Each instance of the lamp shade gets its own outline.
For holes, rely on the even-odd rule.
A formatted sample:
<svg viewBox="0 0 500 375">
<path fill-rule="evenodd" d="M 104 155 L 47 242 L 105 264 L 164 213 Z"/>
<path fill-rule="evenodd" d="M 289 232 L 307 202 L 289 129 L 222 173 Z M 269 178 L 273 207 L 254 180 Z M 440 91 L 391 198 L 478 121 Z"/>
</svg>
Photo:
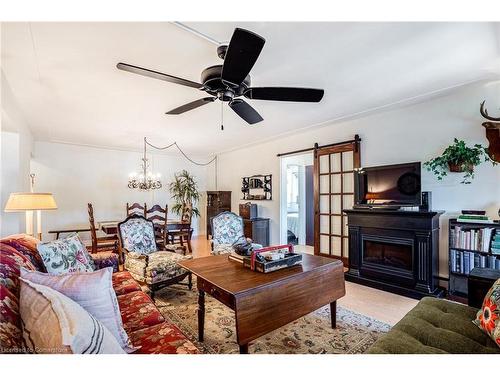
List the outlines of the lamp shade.
<svg viewBox="0 0 500 375">
<path fill-rule="evenodd" d="M 52 194 L 50 193 L 34 193 L 26 192 L 24 193 L 11 193 L 5 207 L 4 212 L 11 212 L 33 210 L 53 210 L 58 208 Z"/>
</svg>

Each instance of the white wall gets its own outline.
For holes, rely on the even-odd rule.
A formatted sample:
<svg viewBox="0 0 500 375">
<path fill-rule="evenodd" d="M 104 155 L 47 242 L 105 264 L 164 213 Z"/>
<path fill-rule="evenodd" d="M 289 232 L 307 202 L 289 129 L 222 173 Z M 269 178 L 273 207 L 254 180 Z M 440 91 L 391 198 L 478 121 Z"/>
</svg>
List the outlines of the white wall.
<svg viewBox="0 0 500 375">
<path fill-rule="evenodd" d="M 2 71 L 0 80 L 1 92 L 0 96 L 1 110 L 1 119 L 0 123 L 1 133 L 0 137 L 1 157 L 0 205 L 0 235 L 3 236 L 24 231 L 25 227 L 24 213 L 5 213 L 3 210 L 10 194 L 14 192 L 29 191 L 30 185 L 30 161 L 33 144 L 33 138 L 29 127 L 22 115 L 8 83 Z"/>
<path fill-rule="evenodd" d="M 236 211 L 241 197 L 241 177 L 256 174 L 273 174 L 273 201 L 258 202 L 260 216 L 271 218 L 271 243 L 276 244 L 280 239 L 280 160 L 275 154 L 313 146 L 316 141 L 321 145 L 351 139 L 358 133 L 362 139 L 361 146 L 361 164 L 365 167 L 369 166 L 419 161 L 425 161 L 440 154 L 446 146 L 452 142 L 454 137 L 462 138 L 471 143 L 487 143 L 481 117 L 479 113 L 479 103 L 485 98 L 491 113 L 500 106 L 500 82 L 491 82 L 465 87 L 447 96 L 434 99 L 430 101 L 349 121 L 329 124 L 253 146 L 220 155 L 219 160 L 219 190 L 233 190 L 232 208 Z M 424 172 L 422 183 L 424 191 L 432 191 L 433 209 L 446 211 L 441 220 L 440 253 L 440 275 L 447 276 L 447 220 L 455 215 L 462 209 L 484 209 L 492 218 L 498 218 L 497 212 L 500 207 L 500 166 L 482 165 L 476 169 L 476 177 L 473 183 L 469 185 L 460 184 L 461 175 L 452 175 L 439 183 L 429 172 Z"/>
<path fill-rule="evenodd" d="M 19 134 L 11 132 L 1 132 L 1 207 L 0 224 L 2 237 L 13 233 L 17 233 L 24 230 L 21 226 L 20 217 L 21 213 L 5 213 L 3 210 L 11 192 L 18 191 L 19 158 Z"/>
<path fill-rule="evenodd" d="M 138 170 L 142 153 L 122 151 L 36 141 L 32 162 L 32 170 L 37 176 L 36 191 L 53 192 L 58 208 L 54 211 L 43 212 L 44 233 L 49 230 L 79 227 L 88 227 L 87 203 L 93 203 L 96 221 L 121 220 L 125 218 L 127 202 L 147 203 L 150 208 L 152 204 L 171 205 L 167 184 L 173 179 L 173 174 L 185 168 L 195 176 L 200 191 L 206 191 L 206 168 L 193 165 L 177 154 L 169 155 L 147 152 L 154 173 L 161 173 L 163 188 L 148 193 L 127 188 L 128 174 Z M 194 233 L 205 233 L 205 195 L 199 205 L 202 215 L 201 219 L 193 219 Z M 44 234 L 44 239 L 50 239 L 54 237 Z M 169 212 L 169 218 L 175 218 L 173 214 Z"/>
</svg>

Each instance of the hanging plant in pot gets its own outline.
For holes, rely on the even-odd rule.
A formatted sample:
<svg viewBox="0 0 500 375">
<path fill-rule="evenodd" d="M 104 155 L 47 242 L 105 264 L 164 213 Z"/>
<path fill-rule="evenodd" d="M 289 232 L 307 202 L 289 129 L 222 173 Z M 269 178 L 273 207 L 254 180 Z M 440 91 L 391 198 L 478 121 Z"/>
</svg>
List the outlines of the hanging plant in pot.
<svg viewBox="0 0 500 375">
<path fill-rule="evenodd" d="M 438 180 L 442 180 L 446 176 L 448 172 L 460 173 L 464 173 L 463 179 L 460 183 L 469 184 L 474 177 L 474 167 L 479 165 L 483 162 L 489 162 L 493 165 L 498 164 L 490 158 L 485 147 L 479 144 L 470 147 L 462 140 L 455 138 L 454 143 L 446 148 L 442 154 L 442 155 L 425 162 L 424 165 L 428 171 L 432 172 L 437 176 Z"/>
</svg>

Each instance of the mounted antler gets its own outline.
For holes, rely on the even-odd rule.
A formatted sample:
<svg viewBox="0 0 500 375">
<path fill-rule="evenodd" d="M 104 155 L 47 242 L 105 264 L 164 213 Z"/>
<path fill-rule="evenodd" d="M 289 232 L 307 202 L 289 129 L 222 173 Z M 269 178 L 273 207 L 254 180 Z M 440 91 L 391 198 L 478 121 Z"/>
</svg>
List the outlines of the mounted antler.
<svg viewBox="0 0 500 375">
<path fill-rule="evenodd" d="M 487 109 L 484 108 L 485 101 L 483 101 L 480 106 L 480 112 L 483 117 L 490 121 L 485 122 L 482 124 L 486 129 L 486 136 L 489 142 L 488 153 L 491 159 L 497 162 L 500 162 L 500 117 L 498 118 L 492 117 L 488 115 Z"/>
<path fill-rule="evenodd" d="M 486 101 L 483 101 L 480 106 L 480 112 L 483 117 L 491 121 L 498 122 L 500 122 L 500 117 L 498 118 L 493 117 L 489 116 L 487 109 L 484 108 L 485 102 Z"/>
</svg>

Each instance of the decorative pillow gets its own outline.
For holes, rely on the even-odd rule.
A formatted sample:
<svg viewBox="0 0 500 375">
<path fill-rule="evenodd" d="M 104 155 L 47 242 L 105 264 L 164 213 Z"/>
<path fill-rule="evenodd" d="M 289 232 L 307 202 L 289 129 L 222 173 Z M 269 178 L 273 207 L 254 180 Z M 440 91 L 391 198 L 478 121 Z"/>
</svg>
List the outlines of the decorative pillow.
<svg viewBox="0 0 500 375">
<path fill-rule="evenodd" d="M 113 272 L 118 272 L 119 268 L 119 258 L 118 254 L 107 251 L 104 251 L 96 253 L 89 253 L 93 261 L 95 270 L 97 270 L 109 267 L 113 268 Z"/>
<path fill-rule="evenodd" d="M 81 271 L 84 272 L 91 272 L 95 270 L 94 264 L 85 246 L 77 234 L 74 234 L 65 238 L 45 243 L 39 243 L 37 247 L 38 251 L 42 257 L 43 261 L 48 273 L 55 275 Z"/>
<path fill-rule="evenodd" d="M 20 278 L 20 309 L 23 331 L 23 337 L 27 347 L 27 351 L 35 353 L 60 354 L 68 353 L 83 354 L 124 354 L 124 352 L 114 337 L 105 326 L 78 304 L 62 294 L 46 286 L 40 285 Z"/>
<path fill-rule="evenodd" d="M 40 241 L 34 237 L 24 234 L 18 234 L 16 235 L 12 235 L 2 239 L 0 242 L 8 245 L 16 249 L 20 253 L 27 257 L 35 267 L 38 271 L 45 272 L 46 270 L 43 261 L 40 255 L 37 250 L 37 245 Z"/>
<path fill-rule="evenodd" d="M 500 279 L 498 279 L 489 290 L 484 299 L 482 307 L 478 312 L 476 318 L 473 322 L 476 325 L 493 339 L 500 348 Z"/>
<path fill-rule="evenodd" d="M 20 272 L 20 266 L 31 270 L 35 270 L 35 268 L 28 258 L 9 245 L 0 242 L 0 282 L 16 295 L 19 295 L 19 283 L 17 279 Z"/>
<path fill-rule="evenodd" d="M 103 324 L 113 335 L 124 350 L 129 353 L 137 350 L 132 345 L 124 329 L 116 295 L 112 286 L 112 268 L 106 268 L 93 272 L 79 272 L 63 275 L 51 275 L 35 271 L 31 271 L 21 268 L 21 278 L 37 284 L 46 286 L 70 298 Z"/>
<path fill-rule="evenodd" d="M 30 250 L 34 252 L 36 252 L 37 246 L 40 241 L 39 239 L 30 235 L 26 234 L 14 234 L 3 238 L 2 240 L 14 240 Z"/>
<path fill-rule="evenodd" d="M 157 251 L 153 223 L 142 218 L 132 218 L 124 223 L 120 224 L 119 228 L 124 247 L 130 252 L 135 252 L 141 254 L 149 254 Z"/>
<path fill-rule="evenodd" d="M 22 350 L 22 338 L 20 326 L 18 298 L 10 291 L 4 285 L 0 284 L 0 353 L 9 353 L 13 354 Z"/>
<path fill-rule="evenodd" d="M 13 353 L 22 350 L 22 342 L 19 312 L 19 282 L 20 266 L 24 267 L 28 269 L 35 270 L 33 265 L 28 258 L 19 252 L 14 248 L 0 241 L 0 352 L 5 353 Z"/>
</svg>

